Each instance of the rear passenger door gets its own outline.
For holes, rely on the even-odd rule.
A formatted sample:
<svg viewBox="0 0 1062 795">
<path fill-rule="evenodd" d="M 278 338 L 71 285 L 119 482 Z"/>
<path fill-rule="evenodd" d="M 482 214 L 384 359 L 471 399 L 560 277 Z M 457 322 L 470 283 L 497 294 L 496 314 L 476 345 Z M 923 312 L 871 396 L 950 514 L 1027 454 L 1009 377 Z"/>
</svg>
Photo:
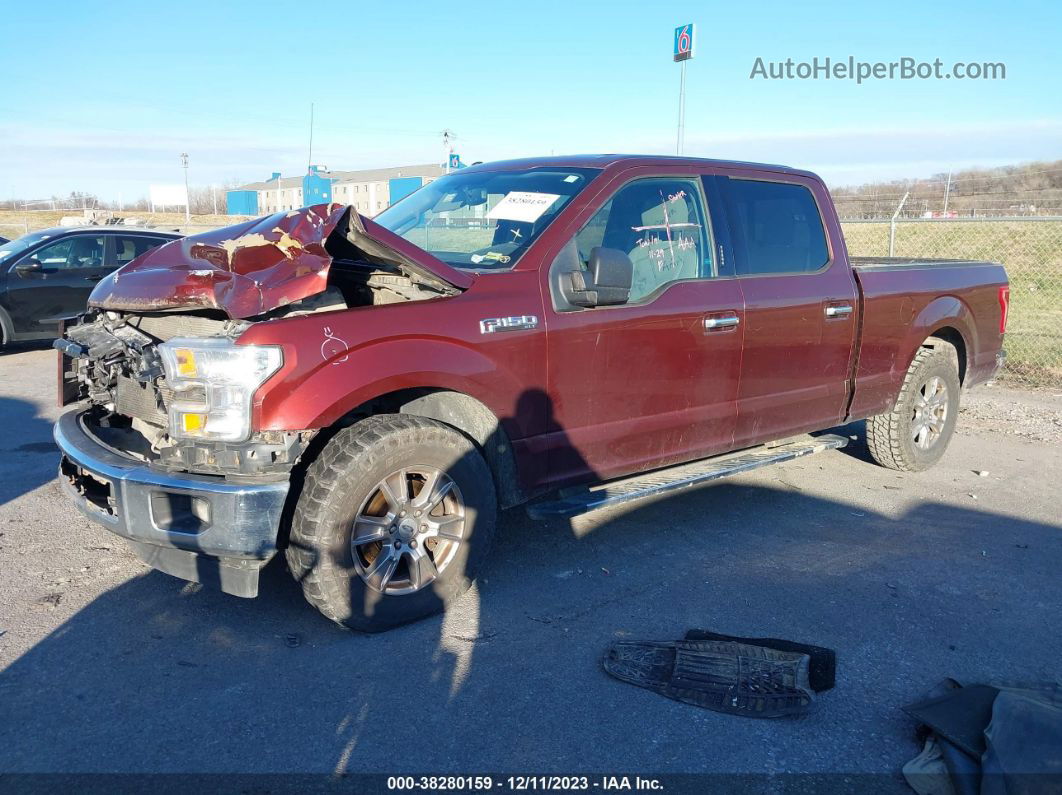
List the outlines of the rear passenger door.
<svg viewBox="0 0 1062 795">
<path fill-rule="evenodd" d="M 744 347 L 737 403 L 735 448 L 836 425 L 845 415 L 856 329 L 858 291 L 837 229 L 827 230 L 821 210 L 830 200 L 820 182 L 796 175 L 781 175 L 776 179 L 754 172 L 746 176 L 732 174 L 715 178 L 725 199 L 729 227 L 733 238 L 736 275 L 744 297 Z"/>
<path fill-rule="evenodd" d="M 107 264 L 111 270 L 124 266 L 137 257 L 156 247 L 170 241 L 170 238 L 144 234 L 119 234 L 113 236 L 114 246 L 109 250 Z"/>
</svg>

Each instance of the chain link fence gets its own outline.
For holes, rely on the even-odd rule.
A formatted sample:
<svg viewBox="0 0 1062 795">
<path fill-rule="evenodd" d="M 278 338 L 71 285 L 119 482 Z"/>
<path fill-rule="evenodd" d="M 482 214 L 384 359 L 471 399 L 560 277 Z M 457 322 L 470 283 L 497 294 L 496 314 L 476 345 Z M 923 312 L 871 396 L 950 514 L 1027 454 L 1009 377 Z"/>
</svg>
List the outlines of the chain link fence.
<svg viewBox="0 0 1062 795">
<path fill-rule="evenodd" d="M 1001 262 L 1006 268 L 1011 286 L 1011 307 L 1005 344 L 1008 358 L 1002 378 L 1013 383 L 1035 386 L 1062 386 L 1062 217 L 1010 219 L 898 219 L 894 226 L 888 221 L 842 221 L 850 256 L 889 256 L 891 242 L 892 256 L 986 260 Z"/>
</svg>

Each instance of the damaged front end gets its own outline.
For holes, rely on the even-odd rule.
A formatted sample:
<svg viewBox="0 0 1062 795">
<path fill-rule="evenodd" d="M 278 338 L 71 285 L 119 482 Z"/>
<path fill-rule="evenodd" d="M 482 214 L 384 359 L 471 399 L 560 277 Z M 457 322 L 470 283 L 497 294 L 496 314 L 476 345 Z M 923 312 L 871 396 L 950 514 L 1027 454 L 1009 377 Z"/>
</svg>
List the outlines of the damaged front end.
<svg viewBox="0 0 1062 795">
<path fill-rule="evenodd" d="M 177 240 L 150 251 L 100 282 L 89 299 L 90 311 L 78 319 L 55 345 L 63 354 L 60 390 L 63 405 L 87 398 L 92 407 L 84 419 L 106 445 L 164 470 L 241 477 L 267 477 L 288 473 L 314 434 L 313 430 L 251 432 L 252 393 L 282 366 L 280 347 L 236 345 L 237 338 L 253 324 L 294 316 L 457 295 L 472 279 L 342 205 L 319 205 Z"/>
<path fill-rule="evenodd" d="M 93 310 L 68 327 L 55 345 L 61 352 L 60 390 L 63 400 L 83 403 L 60 417 L 53 432 L 61 454 L 58 484 L 85 515 L 126 539 L 146 564 L 183 579 L 212 584 L 227 593 L 248 598 L 257 595 L 259 571 L 275 555 L 290 483 L 290 470 L 312 436 L 310 431 L 254 433 L 250 428 L 251 396 L 280 365 L 280 348 L 235 345 L 235 339 L 248 323 L 201 314 L 127 313 Z"/>
<path fill-rule="evenodd" d="M 149 565 L 181 578 L 214 584 L 232 595 L 255 596 L 260 568 L 274 555 L 283 537 L 281 527 L 294 467 L 318 431 L 314 429 L 256 430 L 252 421 L 259 392 L 268 381 L 285 377 L 285 344 L 248 344 L 239 340 L 251 327 L 283 318 L 457 295 L 472 279 L 343 206 L 320 205 L 174 241 L 149 252 L 102 280 L 89 298 L 89 310 L 67 326 L 55 346 L 60 352 L 60 404 L 81 404 L 58 419 L 54 436 L 62 454 L 59 484 L 83 513 L 126 539 Z"/>
<path fill-rule="evenodd" d="M 91 406 L 82 416 L 83 424 L 108 447 L 164 471 L 222 475 L 240 478 L 265 478 L 287 474 L 314 435 L 311 430 L 252 432 L 250 426 L 253 393 L 282 363 L 280 350 L 235 345 L 235 340 L 250 324 L 246 321 L 233 321 L 201 314 L 137 314 L 95 310 L 81 317 L 54 346 L 63 352 L 60 387 L 65 403 L 87 400 Z"/>
</svg>

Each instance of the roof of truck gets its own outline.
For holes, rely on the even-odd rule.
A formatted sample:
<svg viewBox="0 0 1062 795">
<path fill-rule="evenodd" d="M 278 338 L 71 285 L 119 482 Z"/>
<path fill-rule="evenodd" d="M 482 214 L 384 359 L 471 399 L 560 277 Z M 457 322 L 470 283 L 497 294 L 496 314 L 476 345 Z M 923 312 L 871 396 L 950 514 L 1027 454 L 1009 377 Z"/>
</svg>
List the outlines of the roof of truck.
<svg viewBox="0 0 1062 795">
<path fill-rule="evenodd" d="M 809 172 L 782 165 L 718 159 L 657 155 L 631 154 L 584 154 L 549 157 L 537 157 L 478 163 L 461 170 L 520 170 L 539 167 L 604 168 L 621 164 L 632 166 L 687 165 L 708 165 L 720 167 L 732 167 L 774 171 L 811 176 L 816 176 Z"/>
</svg>

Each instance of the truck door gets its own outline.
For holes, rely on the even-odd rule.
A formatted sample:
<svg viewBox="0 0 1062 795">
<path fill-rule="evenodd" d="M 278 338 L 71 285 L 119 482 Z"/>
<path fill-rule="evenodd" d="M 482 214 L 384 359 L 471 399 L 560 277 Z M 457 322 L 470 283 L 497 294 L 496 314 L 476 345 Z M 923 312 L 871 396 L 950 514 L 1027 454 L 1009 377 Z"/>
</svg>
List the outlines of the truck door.
<svg viewBox="0 0 1062 795">
<path fill-rule="evenodd" d="M 550 269 L 555 274 L 563 257 L 578 258 L 573 267 L 585 269 L 592 247 L 613 248 L 629 256 L 635 269 L 629 301 L 622 305 L 582 308 L 562 305 L 554 279 L 550 277 L 545 310 L 547 315 L 548 387 L 553 403 L 552 432 L 545 438 L 552 486 L 589 477 L 605 478 L 688 460 L 730 447 L 736 414 L 737 377 L 741 354 L 743 305 L 736 281 L 718 278 L 713 232 L 700 180 L 696 174 L 650 175 L 633 179 L 630 171 L 602 191 Z"/>
<path fill-rule="evenodd" d="M 738 394 L 735 446 L 739 447 L 833 426 L 842 420 L 846 409 L 857 318 L 857 288 L 840 239 L 827 237 L 821 209 L 831 201 L 819 182 L 792 174 L 776 178 L 755 172 L 747 178 L 732 175 L 718 178 L 720 190 L 726 197 L 727 216 L 734 246 L 736 269 L 745 304 L 744 348 Z"/>
</svg>

